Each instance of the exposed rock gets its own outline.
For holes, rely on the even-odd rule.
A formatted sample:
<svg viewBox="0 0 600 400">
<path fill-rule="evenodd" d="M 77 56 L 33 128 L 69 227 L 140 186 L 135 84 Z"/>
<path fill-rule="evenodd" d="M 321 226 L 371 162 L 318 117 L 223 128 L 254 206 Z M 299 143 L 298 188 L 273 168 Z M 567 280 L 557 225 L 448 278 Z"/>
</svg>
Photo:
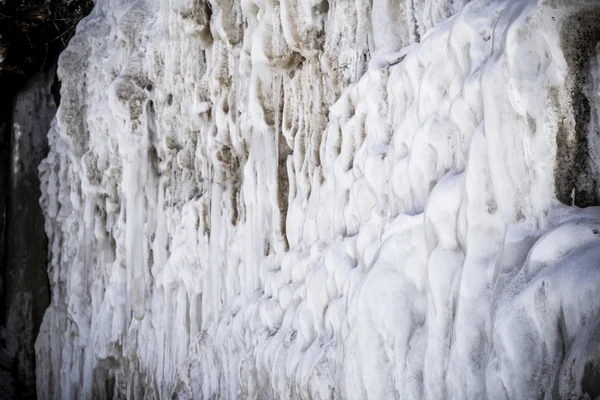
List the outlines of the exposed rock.
<svg viewBox="0 0 600 400">
<path fill-rule="evenodd" d="M 91 1 L 78 0 L 67 3 L 63 1 L 21 0 L 0 1 L 0 298 L 0 398 L 34 398 L 36 393 L 34 344 L 44 311 L 49 303 L 49 286 L 47 276 L 47 240 L 44 230 L 44 222 L 38 200 L 39 192 L 38 164 L 47 154 L 47 134 L 59 100 L 59 92 L 51 93 L 51 84 L 57 83 L 55 73 L 56 58 L 74 33 L 76 24 L 91 8 Z"/>
</svg>

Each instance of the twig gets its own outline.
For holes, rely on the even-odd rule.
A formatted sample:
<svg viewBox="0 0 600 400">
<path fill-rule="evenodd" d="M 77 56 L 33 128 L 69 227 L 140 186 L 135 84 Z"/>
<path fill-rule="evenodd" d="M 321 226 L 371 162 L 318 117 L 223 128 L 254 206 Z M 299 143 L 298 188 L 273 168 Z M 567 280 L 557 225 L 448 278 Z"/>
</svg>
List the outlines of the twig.
<svg viewBox="0 0 600 400">
<path fill-rule="evenodd" d="M 28 34 L 26 32 L 26 36 L 30 47 L 33 51 L 34 48 L 32 44 Z"/>
<path fill-rule="evenodd" d="M 66 45 L 63 39 L 62 38 L 62 37 L 66 31 L 64 32 L 57 37 L 58 38 L 59 36 L 63 45 L 63 47 L 66 47 Z M 52 21 L 58 33 L 59 32 L 60 34 L 60 30 L 59 28 L 56 24 L 55 21 Z"/>
<path fill-rule="evenodd" d="M 45 55 L 44 60 L 42 66 L 40 70 L 41 72 L 44 69 L 48 53 L 48 43 L 46 43 L 45 46 Z"/>
</svg>

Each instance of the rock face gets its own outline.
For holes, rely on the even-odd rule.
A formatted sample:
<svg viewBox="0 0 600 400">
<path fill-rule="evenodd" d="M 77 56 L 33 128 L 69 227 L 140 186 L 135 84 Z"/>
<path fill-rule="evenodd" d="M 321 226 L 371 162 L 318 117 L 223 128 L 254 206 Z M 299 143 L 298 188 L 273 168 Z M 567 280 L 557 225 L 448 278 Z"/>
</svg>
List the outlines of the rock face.
<svg viewBox="0 0 600 400">
<path fill-rule="evenodd" d="M 34 345 L 45 310 L 49 303 L 49 287 L 46 269 L 47 261 L 47 240 L 44 230 L 44 217 L 39 205 L 40 183 L 38 176 L 38 165 L 46 157 L 48 149 L 46 135 L 56 111 L 56 105 L 50 91 L 55 75 L 52 69 L 46 74 L 42 73 L 30 80 L 26 87 L 19 92 L 15 99 L 11 121 L 11 141 L 9 181 L 5 188 L 8 200 L 7 209 L 6 260 L 3 283 L 5 289 L 3 307 L 3 321 L 0 337 L 2 341 L 0 356 L 4 358 L 0 378 L 4 381 L 13 381 L 11 386 L 15 396 L 19 398 L 34 398 L 36 393 L 35 386 L 35 362 Z M 6 398 L 14 398 L 8 394 Z M 7 389 L 2 391 L 4 396 Z"/>
<path fill-rule="evenodd" d="M 596 1 L 407 1 L 185 0 L 99 0 L 59 59 L 62 101 L 48 137 L 50 152 L 39 168 L 50 255 L 51 301 L 36 343 L 38 398 L 302 398 L 511 399 L 599 396 L 600 357 L 600 212 L 598 205 L 600 52 L 600 7 Z"/>
</svg>

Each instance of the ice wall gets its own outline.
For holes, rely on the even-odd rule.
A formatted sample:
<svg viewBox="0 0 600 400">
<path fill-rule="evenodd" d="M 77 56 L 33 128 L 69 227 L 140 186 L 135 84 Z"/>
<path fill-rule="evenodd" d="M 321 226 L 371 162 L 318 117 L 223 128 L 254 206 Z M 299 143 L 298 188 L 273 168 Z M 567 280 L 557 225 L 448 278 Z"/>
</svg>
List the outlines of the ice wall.
<svg viewBox="0 0 600 400">
<path fill-rule="evenodd" d="M 98 0 L 92 14 L 82 22 L 59 63 L 62 101 L 49 136 L 50 154 L 40 168 L 50 256 L 52 299 L 36 344 L 39 398 L 307 398 L 506 399 L 599 396 L 600 390 L 600 211 L 598 205 L 600 50 L 600 6 L 594 1 L 419 1 L 301 1 Z"/>
</svg>

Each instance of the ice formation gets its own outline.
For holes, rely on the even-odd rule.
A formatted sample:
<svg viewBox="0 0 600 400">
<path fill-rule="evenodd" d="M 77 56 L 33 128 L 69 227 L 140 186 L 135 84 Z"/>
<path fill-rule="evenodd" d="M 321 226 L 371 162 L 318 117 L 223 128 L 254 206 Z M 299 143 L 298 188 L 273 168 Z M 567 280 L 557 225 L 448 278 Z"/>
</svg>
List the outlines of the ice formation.
<svg viewBox="0 0 600 400">
<path fill-rule="evenodd" d="M 40 167 L 42 201 L 49 240 L 52 299 L 36 343 L 38 398 L 150 398 L 471 399 L 594 398 L 600 394 L 600 210 L 598 204 L 600 157 L 600 4 L 591 0 L 368 1 L 224 0 L 98 0 L 59 60 L 62 100 L 49 135 L 50 153 Z"/>
</svg>

